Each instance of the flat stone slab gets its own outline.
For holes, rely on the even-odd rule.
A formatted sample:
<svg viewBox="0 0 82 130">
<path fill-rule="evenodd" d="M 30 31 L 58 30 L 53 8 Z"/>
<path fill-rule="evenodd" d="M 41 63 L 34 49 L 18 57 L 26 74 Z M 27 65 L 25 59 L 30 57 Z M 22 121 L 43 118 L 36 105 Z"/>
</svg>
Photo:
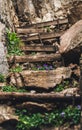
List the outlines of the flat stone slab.
<svg viewBox="0 0 82 130">
<path fill-rule="evenodd" d="M 68 67 L 61 67 L 59 68 L 55 69 L 57 70 L 51 70 L 37 71 L 33 71 L 27 70 L 29 71 L 23 71 L 19 73 L 12 73 L 9 75 L 10 79 L 10 84 L 13 85 L 17 86 L 18 87 L 22 87 L 26 86 L 28 88 L 32 87 L 35 88 L 41 88 L 45 89 L 54 88 L 56 85 L 61 83 L 62 79 L 63 77 L 63 79 L 70 78 L 72 72 L 70 68 Z"/>
</svg>

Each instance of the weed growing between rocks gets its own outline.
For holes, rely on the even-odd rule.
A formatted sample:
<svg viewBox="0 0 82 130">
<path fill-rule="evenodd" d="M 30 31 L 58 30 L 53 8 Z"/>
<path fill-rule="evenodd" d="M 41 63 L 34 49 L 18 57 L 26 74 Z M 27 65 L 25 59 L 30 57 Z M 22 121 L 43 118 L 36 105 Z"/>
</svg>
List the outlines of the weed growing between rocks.
<svg viewBox="0 0 82 130">
<path fill-rule="evenodd" d="M 2 91 L 5 92 L 27 92 L 27 90 L 20 88 L 22 89 L 17 89 L 16 87 L 12 86 L 4 86 L 3 88 L 2 86 Z"/>
<path fill-rule="evenodd" d="M 16 66 L 18 67 L 12 68 L 11 67 L 10 72 L 19 72 L 17 73 L 22 72 L 22 67 L 20 66 Z"/>
<path fill-rule="evenodd" d="M 0 74 L 0 81 L 1 83 L 5 82 L 5 78 L 3 74 Z"/>
<path fill-rule="evenodd" d="M 14 32 L 10 32 L 8 29 L 7 32 L 7 44 L 8 54 L 11 55 L 22 55 L 23 53 L 20 48 L 20 43 L 21 43 L 19 38 L 18 38 L 16 33 Z"/>
<path fill-rule="evenodd" d="M 81 110 L 81 106 L 79 105 L 74 107 L 70 106 L 66 107 L 67 108 L 57 109 L 52 112 L 41 114 L 42 113 L 38 113 L 32 114 L 27 112 L 29 111 L 25 110 L 21 110 L 23 111 L 17 110 L 16 109 L 16 113 L 19 117 L 19 121 L 17 125 L 17 130 L 30 130 L 32 128 L 39 128 L 43 126 L 54 126 L 58 127 L 66 123 L 72 125 L 70 124 L 75 125 L 79 124 L 80 120 Z"/>
<path fill-rule="evenodd" d="M 79 85 L 78 81 L 77 81 L 73 79 L 72 78 L 70 82 L 70 80 L 66 80 L 59 84 L 54 88 L 54 92 L 60 92 L 66 89 L 71 88 L 75 88 L 79 86 Z"/>
</svg>

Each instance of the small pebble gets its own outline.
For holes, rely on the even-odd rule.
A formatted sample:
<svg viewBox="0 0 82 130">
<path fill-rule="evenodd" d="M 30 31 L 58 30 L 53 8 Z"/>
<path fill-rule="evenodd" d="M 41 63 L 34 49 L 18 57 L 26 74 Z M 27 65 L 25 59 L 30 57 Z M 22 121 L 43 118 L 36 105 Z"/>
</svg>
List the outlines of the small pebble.
<svg viewBox="0 0 82 130">
<path fill-rule="evenodd" d="M 73 96 L 71 94 L 67 93 L 66 96 L 70 96 L 68 97 Z"/>
<path fill-rule="evenodd" d="M 35 90 L 31 90 L 31 91 L 29 92 L 33 94 L 37 92 Z"/>
</svg>

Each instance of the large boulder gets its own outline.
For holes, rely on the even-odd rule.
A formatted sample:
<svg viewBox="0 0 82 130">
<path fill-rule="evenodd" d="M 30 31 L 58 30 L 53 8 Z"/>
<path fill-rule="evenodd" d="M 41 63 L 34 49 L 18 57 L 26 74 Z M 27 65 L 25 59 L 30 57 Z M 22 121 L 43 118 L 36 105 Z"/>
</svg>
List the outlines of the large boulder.
<svg viewBox="0 0 82 130">
<path fill-rule="evenodd" d="M 69 29 L 62 35 L 60 41 L 61 39 L 60 44 L 60 48 L 59 49 L 60 53 L 66 53 L 75 48 L 79 46 L 82 42 L 82 20 L 81 20 L 76 23 L 71 27 L 69 28 L 71 29 Z"/>
</svg>

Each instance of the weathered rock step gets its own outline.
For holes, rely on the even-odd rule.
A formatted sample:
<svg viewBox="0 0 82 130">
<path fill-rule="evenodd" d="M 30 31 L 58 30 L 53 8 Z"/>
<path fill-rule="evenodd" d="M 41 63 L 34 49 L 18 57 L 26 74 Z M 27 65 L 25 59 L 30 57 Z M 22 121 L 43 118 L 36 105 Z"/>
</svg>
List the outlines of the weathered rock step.
<svg viewBox="0 0 82 130">
<path fill-rule="evenodd" d="M 32 35 L 33 34 L 28 35 L 30 34 L 25 35 L 21 34 L 23 35 L 18 35 L 19 37 L 22 41 L 22 42 L 31 41 L 43 39 L 51 39 L 59 37 L 63 35 L 65 31 L 62 31 L 58 33 L 55 32 L 43 33 L 38 34 L 40 33 L 36 33 Z"/>
<path fill-rule="evenodd" d="M 31 28 L 35 27 L 33 28 L 39 27 L 37 28 L 45 27 L 53 25 L 57 25 L 66 24 L 68 23 L 68 19 L 59 19 L 57 20 L 44 22 L 33 24 L 27 24 L 27 22 L 19 22 L 20 27 L 18 28 L 22 27 L 20 28 Z"/>
<path fill-rule="evenodd" d="M 44 111 L 50 111 L 54 109 L 55 109 L 56 104 L 54 103 L 43 103 L 31 102 L 27 101 L 29 102 L 24 102 L 16 105 L 16 108 L 21 109 L 26 109 L 31 112 L 44 112 L 42 111 L 46 112 Z"/>
<path fill-rule="evenodd" d="M 55 46 L 45 45 L 30 45 L 22 47 L 21 46 L 21 50 L 27 52 L 27 51 L 29 52 L 33 51 L 32 52 L 34 51 L 35 52 L 56 52 L 56 47 Z"/>
<path fill-rule="evenodd" d="M 8 77 L 10 81 L 10 84 L 18 87 L 24 87 L 24 86 L 28 88 L 32 88 L 31 87 L 34 89 L 38 88 L 39 89 L 43 89 L 47 90 L 51 88 L 54 88 L 56 85 L 61 83 L 63 77 L 63 79 L 65 79 L 70 78 L 72 73 L 71 69 L 67 67 L 61 67 L 54 70 L 51 70 L 37 71 L 28 70 L 17 73 L 16 72 L 14 73 L 10 73 L 10 75 Z"/>
<path fill-rule="evenodd" d="M 39 54 L 31 55 L 17 56 L 10 56 L 8 59 L 9 64 L 10 63 L 15 62 L 15 63 L 19 63 L 32 62 L 30 63 L 37 62 L 44 62 L 53 61 L 61 59 L 61 55 L 57 53 L 58 54 Z"/>
</svg>

